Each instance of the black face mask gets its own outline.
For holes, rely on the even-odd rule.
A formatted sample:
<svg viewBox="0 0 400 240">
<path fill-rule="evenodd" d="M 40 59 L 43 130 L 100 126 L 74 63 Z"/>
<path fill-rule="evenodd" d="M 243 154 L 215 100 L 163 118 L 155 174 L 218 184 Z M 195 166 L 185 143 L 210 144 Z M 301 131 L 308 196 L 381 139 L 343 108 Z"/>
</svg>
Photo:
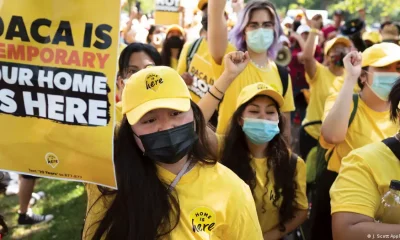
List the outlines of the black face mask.
<svg viewBox="0 0 400 240">
<path fill-rule="evenodd" d="M 139 136 L 145 150 L 144 155 L 155 161 L 168 164 L 173 164 L 177 162 L 183 158 L 187 154 L 192 150 L 193 144 L 197 141 L 198 137 L 194 129 L 194 121 L 180 126 L 166 130 L 145 135 Z"/>
<path fill-rule="evenodd" d="M 183 47 L 184 43 L 184 41 L 179 37 L 177 36 L 173 36 L 171 37 L 166 40 L 167 42 L 167 46 L 170 48 L 174 48 L 181 49 Z"/>
<path fill-rule="evenodd" d="M 346 55 L 345 53 L 339 53 L 341 54 L 337 54 L 333 56 L 331 56 L 331 59 L 335 65 L 336 66 L 340 67 L 344 67 L 344 63 L 343 60 Z"/>
<path fill-rule="evenodd" d="M 203 27 L 204 30 L 207 31 L 208 31 L 208 15 L 204 15 L 202 18 L 201 23 Z"/>
</svg>

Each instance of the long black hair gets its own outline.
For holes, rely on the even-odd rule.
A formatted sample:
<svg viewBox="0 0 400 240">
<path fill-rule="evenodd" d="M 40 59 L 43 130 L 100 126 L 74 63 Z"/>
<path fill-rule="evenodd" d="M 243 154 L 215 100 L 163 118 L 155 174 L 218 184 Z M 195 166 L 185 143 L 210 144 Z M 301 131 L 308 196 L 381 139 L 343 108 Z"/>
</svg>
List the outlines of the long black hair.
<svg viewBox="0 0 400 240">
<path fill-rule="evenodd" d="M 148 34 L 146 39 L 146 43 L 149 44 L 151 44 L 153 35 L 156 30 L 156 26 L 155 25 L 151 25 L 150 30 L 149 28 Z"/>
<path fill-rule="evenodd" d="M 176 192 L 168 192 L 168 184 L 164 182 L 158 177 L 157 172 L 156 163 L 143 155 L 135 141 L 133 131 L 125 116 L 114 139 L 114 162 L 118 186 L 118 190 L 110 190 L 102 187 L 98 187 L 102 195 L 94 204 L 96 204 L 102 197 L 113 196 L 114 200 L 101 221 L 94 235 L 93 239 L 101 239 L 104 235 L 106 240 L 123 239 L 129 239 L 152 240 L 157 239 L 168 234 L 177 226 L 180 216 L 178 196 Z M 201 111 L 197 105 L 192 102 L 191 106 L 193 110 L 194 118 L 198 140 L 194 145 L 190 154 L 194 162 L 201 164 L 216 164 L 216 159 L 207 143 L 206 124 Z"/>
<path fill-rule="evenodd" d="M 399 118 L 400 114 L 399 104 L 400 102 L 400 78 L 399 78 L 394 85 L 389 95 L 389 101 L 391 104 L 391 119 L 393 122 L 397 122 Z"/>
<path fill-rule="evenodd" d="M 272 204 L 279 209 L 279 223 L 280 231 L 285 232 L 285 228 L 284 223 L 294 218 L 295 204 L 295 193 L 297 186 L 295 179 L 296 169 L 296 162 L 292 162 L 288 146 L 283 137 L 284 133 L 285 120 L 279 110 L 277 102 L 272 99 L 279 114 L 279 122 L 280 134 L 277 135 L 269 142 L 265 152 L 267 159 L 267 168 L 268 166 L 266 187 L 270 180 L 268 175 L 271 169 L 273 171 L 275 198 Z M 256 175 L 254 170 L 250 164 L 252 160 L 247 142 L 246 137 L 239 122 L 246 107 L 259 96 L 257 96 L 252 99 L 238 108 L 233 115 L 225 139 L 224 147 L 222 151 L 221 163 L 229 168 L 239 176 L 244 181 L 249 185 L 253 193 L 256 186 Z M 279 208 L 278 203 L 282 197 L 282 202 Z M 267 193 L 267 190 L 263 197 L 263 205 L 265 205 L 264 197 Z M 263 211 L 267 211 L 263 207 Z"/>
<path fill-rule="evenodd" d="M 0 233 L 1 237 L 4 237 L 8 232 L 8 228 L 2 215 L 0 215 L 0 228 L 1 226 Z M 1 171 L 0 173 L 0 194 L 3 194 L 6 190 L 6 185 L 3 184 L 2 181 L 4 177 L 4 175 Z"/>
<path fill-rule="evenodd" d="M 129 61 L 132 54 L 138 52 L 143 52 L 147 54 L 154 62 L 156 66 L 160 66 L 162 65 L 161 56 L 157 49 L 151 45 L 148 44 L 138 43 L 135 42 L 130 44 L 124 48 L 120 55 L 119 60 L 119 64 L 118 62 L 119 68 L 118 75 L 123 78 L 128 74 Z"/>
<path fill-rule="evenodd" d="M 184 44 L 185 41 L 176 36 L 173 36 L 166 39 L 163 44 L 161 55 L 162 60 L 162 64 L 165 66 L 171 67 L 171 58 L 172 54 L 171 49 L 173 48 L 177 48 L 179 49 L 178 58 L 179 59 L 181 52 L 183 48 Z"/>
</svg>

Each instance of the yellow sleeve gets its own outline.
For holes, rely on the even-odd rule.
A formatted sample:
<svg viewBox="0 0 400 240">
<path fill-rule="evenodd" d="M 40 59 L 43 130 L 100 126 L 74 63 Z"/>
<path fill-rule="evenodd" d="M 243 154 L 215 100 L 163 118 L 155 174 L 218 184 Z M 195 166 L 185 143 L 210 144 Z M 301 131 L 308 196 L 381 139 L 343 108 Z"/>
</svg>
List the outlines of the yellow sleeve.
<svg viewBox="0 0 400 240">
<path fill-rule="evenodd" d="M 299 158 L 297 159 L 296 174 L 296 181 L 297 185 L 296 194 L 296 200 L 297 208 L 303 210 L 309 209 L 308 208 L 308 199 L 306 193 L 306 165 L 303 159 Z"/>
<path fill-rule="evenodd" d="M 188 50 L 192 43 L 186 43 L 183 48 L 180 55 L 176 71 L 181 75 L 186 72 L 187 66 L 187 58 Z"/>
<path fill-rule="evenodd" d="M 288 88 L 285 96 L 284 97 L 284 104 L 282 108 L 281 107 L 281 112 L 291 112 L 295 110 L 294 99 L 293 94 L 292 81 L 290 76 L 289 75 L 288 84 Z"/>
<path fill-rule="evenodd" d="M 330 191 L 331 203 L 331 213 L 342 212 L 349 212 L 361 214 L 373 218 L 375 217 L 375 213 L 378 211 L 381 197 L 375 181 L 373 177 L 371 168 L 363 158 L 353 151 L 346 157 L 342 159 L 340 172 Z"/>
<path fill-rule="evenodd" d="M 235 211 L 235 212 L 230 219 L 232 220 L 230 226 L 233 226 L 227 231 L 230 232 L 229 237 L 223 238 L 224 239 L 246 240 L 250 239 L 259 240 L 263 240 L 263 236 L 260 224 L 258 220 L 255 204 L 251 191 L 247 184 L 243 184 L 243 191 L 238 192 L 242 194 L 232 199 L 231 206 L 228 206 L 230 211 Z"/>
<path fill-rule="evenodd" d="M 315 61 L 316 63 L 316 72 L 312 79 L 306 72 L 305 74 L 307 83 L 311 85 L 312 84 L 318 79 L 319 79 L 321 75 L 321 70 L 325 67 L 322 64 L 317 61 Z"/>
<path fill-rule="evenodd" d="M 322 116 L 322 121 L 324 121 L 328 115 L 330 111 L 333 107 L 336 100 L 338 96 L 338 94 L 335 94 L 328 96 L 325 102 L 324 111 L 323 118 Z"/>
<path fill-rule="evenodd" d="M 92 239 L 98 227 L 100 221 L 103 219 L 106 212 L 114 199 L 110 196 L 106 197 L 102 197 L 101 193 L 98 189 L 97 185 L 91 184 L 86 184 L 86 188 L 88 200 L 87 201 L 87 210 L 85 223 L 83 232 L 82 237 L 83 240 L 88 240 Z"/>
<path fill-rule="evenodd" d="M 343 77 L 344 78 L 339 77 L 338 79 L 337 77 L 333 83 L 333 90 L 330 92 L 334 94 L 335 93 L 339 93 L 342 88 L 344 84 L 345 78 Z M 357 83 L 354 87 L 354 93 L 357 93 L 361 91 L 361 89 L 358 85 Z"/>
</svg>

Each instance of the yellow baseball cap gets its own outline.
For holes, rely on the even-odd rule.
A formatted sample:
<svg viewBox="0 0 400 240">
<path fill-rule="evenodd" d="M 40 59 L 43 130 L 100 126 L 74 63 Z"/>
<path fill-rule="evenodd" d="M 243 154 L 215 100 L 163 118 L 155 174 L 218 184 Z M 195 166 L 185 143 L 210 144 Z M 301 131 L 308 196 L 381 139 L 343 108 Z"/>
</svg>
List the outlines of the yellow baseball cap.
<svg viewBox="0 0 400 240">
<path fill-rule="evenodd" d="M 136 124 L 140 118 L 150 111 L 162 108 L 171 109 L 184 112 L 189 111 L 191 96 L 187 86 L 179 74 L 171 68 L 162 66 L 155 67 L 149 67 L 138 72 L 131 76 L 126 83 L 122 96 L 122 114 L 126 115 L 128 122 L 132 125 Z"/>
<path fill-rule="evenodd" d="M 397 44 L 384 42 L 382 43 L 376 44 L 365 50 L 362 54 L 362 67 L 370 66 L 375 67 L 383 67 L 391 64 L 400 61 L 400 46 L 396 45 Z"/>
<path fill-rule="evenodd" d="M 185 35 L 185 33 L 184 29 L 180 26 L 176 24 L 174 24 L 170 25 L 167 29 L 167 36 L 171 31 L 175 30 L 178 31 L 183 35 Z"/>
<path fill-rule="evenodd" d="M 204 7 L 207 3 L 208 5 L 208 0 L 199 0 L 198 5 L 197 6 L 199 10 L 203 10 Z"/>
<path fill-rule="evenodd" d="M 257 83 L 244 87 L 246 88 L 243 88 L 237 100 L 237 108 L 238 108 L 242 105 L 250 100 L 254 97 L 258 95 L 265 95 L 270 97 L 275 100 L 278 104 L 280 108 L 282 107 L 284 103 L 284 99 L 282 96 L 276 89 L 269 85 L 265 83 L 259 82 L 261 83 Z"/>
<path fill-rule="evenodd" d="M 330 40 L 327 42 L 325 44 L 324 54 L 327 55 L 330 49 L 331 50 L 335 44 L 339 44 L 340 43 L 344 44 L 348 47 L 351 47 L 352 45 L 352 43 L 348 38 L 341 36 Z"/>
<path fill-rule="evenodd" d="M 372 31 L 370 32 L 366 32 L 362 35 L 362 39 L 365 41 L 367 41 L 367 40 L 375 44 L 382 42 L 382 37 L 380 33 L 376 31 Z"/>
</svg>

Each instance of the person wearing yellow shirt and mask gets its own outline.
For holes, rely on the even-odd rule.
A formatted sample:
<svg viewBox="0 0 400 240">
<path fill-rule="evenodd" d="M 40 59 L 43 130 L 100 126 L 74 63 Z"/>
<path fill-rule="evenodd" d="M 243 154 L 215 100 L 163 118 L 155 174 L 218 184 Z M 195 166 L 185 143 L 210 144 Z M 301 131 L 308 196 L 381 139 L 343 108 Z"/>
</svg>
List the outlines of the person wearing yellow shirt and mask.
<svg viewBox="0 0 400 240">
<path fill-rule="evenodd" d="M 203 239 L 262 240 L 262 235 L 253 198 L 249 187 L 230 170 L 215 160 L 206 138 L 206 123 L 200 109 L 191 99 L 190 93 L 184 81 L 176 71 L 168 67 L 149 67 L 131 76 L 125 85 L 122 100 L 124 118 L 114 139 L 114 160 L 118 190 L 111 190 L 91 185 L 88 189 L 88 210 L 82 239 L 138 239 L 142 240 L 167 239 L 179 239 L 192 240 Z"/>
<path fill-rule="evenodd" d="M 314 239 L 330 239 L 331 228 L 330 205 L 329 190 L 336 178 L 340 168 L 342 159 L 348 155 L 352 150 L 359 148 L 374 142 L 380 141 L 394 135 L 397 130 L 397 126 L 389 120 L 390 118 L 388 95 L 395 82 L 400 75 L 400 46 L 390 43 L 381 43 L 370 47 L 361 54 L 356 52 L 352 52 L 345 57 L 344 64 L 347 72 L 343 87 L 338 95 L 329 96 L 326 102 L 321 134 L 320 143 L 322 147 L 328 150 L 326 155 L 327 165 L 327 169 L 322 173 L 321 181 L 317 183 L 317 188 L 316 205 L 313 204 L 312 214 L 316 214 L 313 232 Z M 359 94 L 359 98 L 354 119 L 349 127 L 349 119 L 354 107 L 353 100 L 353 89 L 358 81 L 362 83 L 363 87 Z"/>
<path fill-rule="evenodd" d="M 226 135 L 216 135 L 213 131 L 208 131 L 209 140 L 215 153 L 219 156 L 220 162 L 232 170 L 244 181 L 250 186 L 256 203 L 258 216 L 265 239 L 281 239 L 301 225 L 307 219 L 308 205 L 306 193 L 306 170 L 304 161 L 291 153 L 283 137 L 284 123 L 280 109 L 284 104 L 284 98 L 276 89 L 265 83 L 261 82 L 246 86 L 239 95 L 235 105 L 236 109 L 230 122 Z M 227 90 L 234 80 L 246 67 L 250 60 L 248 53 L 234 52 L 225 56 L 225 71 L 206 95 L 200 100 L 199 106 L 208 122 L 215 108 L 223 97 L 223 93 Z"/>
<path fill-rule="evenodd" d="M 325 44 L 324 53 L 327 63 L 327 67 L 317 61 L 314 57 L 315 48 L 319 33 L 319 30 L 317 30 L 318 22 L 312 21 L 313 28 L 310 32 L 301 59 L 303 60 L 306 74 L 306 80 L 310 87 L 310 98 L 308 106 L 306 110 L 306 115 L 299 133 L 300 154 L 303 158 L 307 158 L 308 154 L 313 147 L 317 146 L 318 141 L 321 131 L 322 118 L 324 111 L 324 104 L 327 97 L 334 93 L 334 85 L 335 79 L 339 78 L 343 79 L 344 73 L 343 59 L 350 50 L 352 43 L 348 38 L 342 37 L 338 37 L 331 40 Z"/>
<path fill-rule="evenodd" d="M 175 24 L 170 26 L 167 30 L 166 37 L 163 44 L 161 53 L 162 61 L 163 65 L 166 66 L 170 67 L 174 69 L 177 69 L 178 63 L 179 58 L 184 45 L 186 40 L 185 37 L 185 32 L 183 28 L 178 25 L 175 25 Z"/>
<path fill-rule="evenodd" d="M 157 50 L 152 45 L 139 43 L 130 44 L 121 52 L 118 63 L 119 68 L 117 76 L 117 83 L 118 91 L 117 95 L 118 99 L 116 106 L 116 122 L 118 123 L 123 119 L 122 112 L 122 102 L 120 101 L 122 97 L 122 93 L 124 89 L 125 83 L 130 76 L 135 73 L 149 66 L 161 66 L 161 57 Z"/>
<path fill-rule="evenodd" d="M 187 84 L 194 102 L 198 103 L 201 98 L 207 93 L 209 89 L 220 76 L 223 70 L 223 67 L 215 62 L 211 56 L 209 50 L 209 45 L 207 36 L 203 38 L 202 37 L 192 42 L 185 44 L 181 53 L 178 64 L 177 71 L 184 79 Z M 207 12 L 208 0 L 203 0 L 198 2 L 198 7 L 203 13 L 202 21 L 203 29 L 207 35 L 208 25 L 208 17 Z M 218 116 L 216 111 L 211 121 L 212 125 L 217 127 L 217 120 Z M 225 53 L 235 51 L 235 47 L 228 43 Z"/>
<path fill-rule="evenodd" d="M 230 40 L 235 47 L 240 51 L 248 51 L 251 61 L 244 70 L 230 86 L 226 92 L 224 98 L 219 107 L 217 133 L 221 134 L 225 133 L 231 118 L 236 109 L 235 102 L 243 88 L 254 83 L 263 82 L 276 88 L 280 94 L 284 96 L 285 102 L 281 109 L 284 115 L 288 120 L 285 125 L 285 130 L 286 138 L 290 143 L 290 112 L 295 110 L 291 81 L 287 69 L 276 65 L 274 61 L 280 48 L 279 36 L 283 34 L 278 15 L 273 4 L 265 0 L 255 0 L 247 3 L 245 7 L 242 11 L 235 26 L 230 32 Z M 208 33 L 208 37 L 210 53 L 216 63 L 221 63 L 228 43 L 228 35 L 226 29 L 226 21 L 223 14 L 226 1 L 214 0 L 209 0 L 208 7 L 209 16 Z"/>
<path fill-rule="evenodd" d="M 382 142 L 376 142 L 365 146 L 351 152 L 342 162 L 339 174 L 330 191 L 332 211 L 332 226 L 334 239 L 339 240 L 359 240 L 366 239 L 369 233 L 370 239 L 388 235 L 398 236 L 400 229 L 400 224 L 393 224 L 377 223 L 373 220 L 378 219 L 383 213 L 380 208 L 382 197 L 388 192 L 390 184 L 392 180 L 400 180 L 400 131 L 395 136 L 387 139 Z M 400 119 L 400 77 L 389 94 L 389 101 L 391 104 L 391 118 L 393 122 L 399 123 Z M 399 214 L 396 219 L 400 219 Z"/>
</svg>

